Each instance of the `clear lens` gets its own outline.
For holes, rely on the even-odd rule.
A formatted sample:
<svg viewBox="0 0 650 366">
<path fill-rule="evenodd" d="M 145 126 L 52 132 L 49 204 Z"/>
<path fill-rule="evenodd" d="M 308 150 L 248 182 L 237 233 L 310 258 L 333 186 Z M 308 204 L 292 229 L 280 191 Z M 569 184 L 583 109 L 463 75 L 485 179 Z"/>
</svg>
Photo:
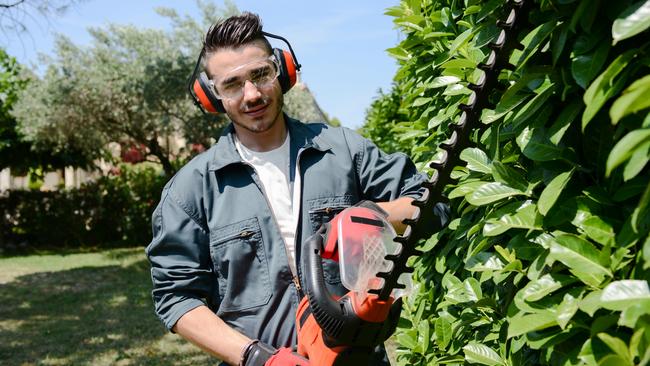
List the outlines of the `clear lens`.
<svg viewBox="0 0 650 366">
<path fill-rule="evenodd" d="M 221 99 L 239 99 L 242 95 L 246 80 L 254 84 L 256 88 L 261 89 L 270 87 L 279 75 L 279 67 L 274 57 L 272 56 L 266 59 L 258 60 L 237 67 L 218 79 L 213 81 L 217 97 Z"/>
</svg>

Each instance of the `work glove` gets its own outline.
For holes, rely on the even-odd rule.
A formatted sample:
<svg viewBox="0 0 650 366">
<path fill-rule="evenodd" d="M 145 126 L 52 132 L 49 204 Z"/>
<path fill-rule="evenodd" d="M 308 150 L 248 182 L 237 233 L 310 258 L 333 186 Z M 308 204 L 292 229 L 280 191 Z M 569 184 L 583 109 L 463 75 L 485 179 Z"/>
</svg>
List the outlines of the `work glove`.
<svg viewBox="0 0 650 366">
<path fill-rule="evenodd" d="M 277 349 L 258 341 L 253 341 L 244 352 L 240 365 L 243 366 L 309 366 L 310 364 L 309 360 L 295 353 L 289 348 L 285 347 Z"/>
</svg>

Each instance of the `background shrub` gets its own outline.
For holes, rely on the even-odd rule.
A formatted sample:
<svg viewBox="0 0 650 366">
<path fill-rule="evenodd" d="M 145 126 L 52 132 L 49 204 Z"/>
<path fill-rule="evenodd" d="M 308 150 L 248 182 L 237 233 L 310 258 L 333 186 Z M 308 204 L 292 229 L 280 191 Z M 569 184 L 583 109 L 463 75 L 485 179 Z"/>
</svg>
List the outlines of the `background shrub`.
<svg viewBox="0 0 650 366">
<path fill-rule="evenodd" d="M 158 201 L 166 179 L 161 171 L 145 165 L 133 166 L 124 163 L 110 175 L 101 177 L 96 181 L 84 184 L 78 189 L 43 192 L 28 190 L 15 190 L 6 192 L 0 199 L 0 210 L 3 214 L 1 224 L 0 249 L 10 250 L 21 249 L 48 249 L 58 247 L 104 247 L 145 245 L 150 239 L 151 234 L 150 217 Z"/>
<path fill-rule="evenodd" d="M 514 67 L 500 75 L 500 85 L 491 97 L 494 106 L 482 114 L 483 129 L 472 136 L 474 146 L 464 150 L 460 158 L 467 164 L 454 168 L 456 183 L 445 190 L 455 216 L 448 227 L 420 245 L 426 254 L 414 260 L 417 289 L 405 303 L 401 326 L 397 334 L 400 365 L 471 364 L 500 365 L 647 365 L 650 361 L 650 237 L 650 174 L 647 163 L 650 159 L 650 64 L 649 51 L 650 1 L 539 0 L 533 2 L 526 28 L 518 35 L 523 47 L 509 58 Z M 405 0 L 386 11 L 406 36 L 400 44 L 388 51 L 401 62 L 392 92 L 382 95 L 370 110 L 364 133 L 384 145 L 387 127 L 400 145 L 395 148 L 411 154 L 422 168 L 435 157 L 437 144 L 446 138 L 449 125 L 459 117 L 458 105 L 471 93 L 466 86 L 481 74 L 475 68 L 488 54 L 487 44 L 497 35 L 496 19 L 503 19 L 510 7 L 504 0 L 449 0 L 423 1 Z"/>
</svg>

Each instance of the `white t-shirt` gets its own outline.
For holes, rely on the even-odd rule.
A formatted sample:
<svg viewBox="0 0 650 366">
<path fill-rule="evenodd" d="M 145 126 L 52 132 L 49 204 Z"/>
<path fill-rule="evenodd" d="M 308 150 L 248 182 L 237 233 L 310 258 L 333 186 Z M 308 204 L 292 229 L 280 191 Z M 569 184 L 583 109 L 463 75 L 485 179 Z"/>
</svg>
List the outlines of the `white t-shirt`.
<svg viewBox="0 0 650 366">
<path fill-rule="evenodd" d="M 290 152 L 289 133 L 282 145 L 274 150 L 263 152 L 253 151 L 247 148 L 235 137 L 235 145 L 242 159 L 254 168 L 263 186 L 264 193 L 278 225 L 284 242 L 291 270 L 294 275 L 296 274 L 295 257 L 295 232 L 297 225 L 297 215 L 294 215 L 293 194 L 293 187 L 289 177 L 290 161 Z"/>
</svg>

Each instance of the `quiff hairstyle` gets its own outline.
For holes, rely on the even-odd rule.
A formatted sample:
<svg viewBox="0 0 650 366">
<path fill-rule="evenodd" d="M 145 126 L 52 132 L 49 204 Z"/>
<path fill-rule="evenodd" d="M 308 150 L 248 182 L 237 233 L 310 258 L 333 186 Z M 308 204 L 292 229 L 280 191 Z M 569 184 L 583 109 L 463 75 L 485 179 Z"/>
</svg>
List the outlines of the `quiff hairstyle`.
<svg viewBox="0 0 650 366">
<path fill-rule="evenodd" d="M 219 21 L 210 27 L 205 37 L 204 44 L 204 48 L 206 56 L 221 49 L 232 49 L 258 42 L 271 54 L 272 50 L 270 43 L 264 36 L 262 32 L 262 23 L 258 15 L 250 12 L 243 12 L 242 14 L 230 17 Z"/>
</svg>

